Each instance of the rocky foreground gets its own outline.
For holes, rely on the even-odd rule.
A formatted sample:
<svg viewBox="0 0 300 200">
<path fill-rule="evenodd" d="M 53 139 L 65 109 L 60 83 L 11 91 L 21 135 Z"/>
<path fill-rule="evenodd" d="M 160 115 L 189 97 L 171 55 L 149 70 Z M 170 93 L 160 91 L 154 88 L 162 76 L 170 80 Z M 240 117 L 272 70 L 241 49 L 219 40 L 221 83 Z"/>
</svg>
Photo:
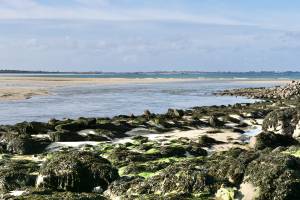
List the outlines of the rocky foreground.
<svg viewBox="0 0 300 200">
<path fill-rule="evenodd" d="M 266 101 L 249 104 L 237 104 L 230 106 L 197 107 L 186 110 L 171 109 L 165 114 L 156 114 L 146 111 L 142 116 L 118 116 L 111 118 L 86 118 L 58 120 L 52 119 L 48 123 L 34 122 L 25 122 L 13 125 L 0 125 L 0 199 L 115 199 L 120 200 L 124 199 L 175 200 L 217 199 L 224 200 L 242 199 L 277 200 L 300 199 L 300 147 L 299 143 L 300 131 L 300 105 L 295 91 L 290 91 L 291 96 L 287 98 L 263 97 Z M 299 88 L 297 81 L 287 86 L 293 90 Z M 276 89 L 259 89 L 259 93 L 268 93 Z M 245 92 L 243 96 L 258 97 Z M 250 91 L 257 91 L 258 89 L 246 89 Z"/>
</svg>

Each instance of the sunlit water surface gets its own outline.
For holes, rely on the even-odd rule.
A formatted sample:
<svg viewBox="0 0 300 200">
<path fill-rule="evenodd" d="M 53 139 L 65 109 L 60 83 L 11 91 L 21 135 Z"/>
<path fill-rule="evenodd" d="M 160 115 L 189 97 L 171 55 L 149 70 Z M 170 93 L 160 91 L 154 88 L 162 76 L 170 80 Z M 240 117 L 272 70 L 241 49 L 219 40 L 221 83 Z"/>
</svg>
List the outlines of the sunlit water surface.
<svg viewBox="0 0 300 200">
<path fill-rule="evenodd" d="M 37 96 L 27 100 L 0 102 L 0 124 L 11 124 L 24 121 L 47 121 L 51 118 L 55 118 L 59 119 L 66 118 L 77 118 L 82 116 L 87 117 L 111 117 L 115 115 L 123 114 L 127 115 L 132 114 L 141 114 L 146 109 L 156 113 L 162 113 L 166 112 L 168 108 L 175 108 L 184 109 L 196 106 L 217 105 L 222 105 L 233 104 L 238 102 L 243 103 L 255 101 L 246 98 L 226 97 L 216 97 L 211 93 L 221 90 L 233 88 L 267 86 L 271 86 L 271 84 L 263 83 L 244 83 L 233 81 L 226 81 L 214 80 L 202 81 L 191 82 L 169 83 L 135 84 L 102 86 L 96 85 L 91 85 L 57 88 L 53 90 L 49 96 Z"/>
</svg>

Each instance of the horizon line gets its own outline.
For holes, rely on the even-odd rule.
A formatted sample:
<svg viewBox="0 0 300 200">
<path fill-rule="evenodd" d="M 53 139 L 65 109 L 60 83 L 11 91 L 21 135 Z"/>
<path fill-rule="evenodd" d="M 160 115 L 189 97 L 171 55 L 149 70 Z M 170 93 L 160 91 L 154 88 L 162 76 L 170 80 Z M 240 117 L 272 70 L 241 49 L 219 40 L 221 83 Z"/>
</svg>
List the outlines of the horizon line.
<svg viewBox="0 0 300 200">
<path fill-rule="evenodd" d="M 287 71 L 267 70 L 259 70 L 239 71 L 211 71 L 191 70 L 164 70 L 144 71 L 62 71 L 56 70 L 56 71 L 36 70 L 16 70 L 4 69 L 0 69 L 0 73 L 49 73 L 62 73 L 66 74 L 67 73 L 86 74 L 99 74 L 118 73 L 167 73 L 300 73 L 300 71 L 286 70 Z"/>
</svg>

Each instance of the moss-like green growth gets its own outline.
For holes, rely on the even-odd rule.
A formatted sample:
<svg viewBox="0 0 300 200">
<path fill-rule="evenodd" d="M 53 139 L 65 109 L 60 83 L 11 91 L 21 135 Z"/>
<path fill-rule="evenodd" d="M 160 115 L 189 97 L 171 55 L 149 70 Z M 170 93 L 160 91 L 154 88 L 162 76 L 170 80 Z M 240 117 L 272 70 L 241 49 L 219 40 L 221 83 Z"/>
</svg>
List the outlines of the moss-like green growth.
<svg viewBox="0 0 300 200">
<path fill-rule="evenodd" d="M 146 179 L 153 176 L 157 174 L 158 173 L 148 172 L 142 172 L 137 175 L 143 177 Z"/>
<path fill-rule="evenodd" d="M 300 147 L 292 147 L 283 152 L 282 153 L 294 156 L 295 157 L 300 158 Z"/>
<path fill-rule="evenodd" d="M 152 148 L 148 150 L 144 153 L 147 155 L 155 155 L 160 154 L 160 150 L 158 149 Z"/>
</svg>

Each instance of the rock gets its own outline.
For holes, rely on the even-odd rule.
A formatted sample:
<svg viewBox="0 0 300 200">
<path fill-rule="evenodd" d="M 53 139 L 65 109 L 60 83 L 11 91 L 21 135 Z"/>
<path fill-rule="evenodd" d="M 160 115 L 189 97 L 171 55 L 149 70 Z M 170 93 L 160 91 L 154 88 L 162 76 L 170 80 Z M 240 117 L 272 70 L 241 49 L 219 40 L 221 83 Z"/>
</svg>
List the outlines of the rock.
<svg viewBox="0 0 300 200">
<path fill-rule="evenodd" d="M 249 163 L 250 163 L 259 156 L 258 154 L 252 151 L 249 151 L 238 148 L 234 148 L 224 152 L 215 153 L 205 162 L 203 167 L 207 169 L 210 175 L 216 178 L 217 179 L 222 180 L 223 183 L 229 183 L 233 184 L 237 186 L 242 182 L 244 175 L 246 169 Z"/>
<path fill-rule="evenodd" d="M 210 115 L 209 122 L 210 126 L 215 127 L 220 127 L 224 125 L 224 122 L 220 121 L 216 115 L 212 115 L 211 117 Z"/>
<path fill-rule="evenodd" d="M 300 96 L 300 81 L 296 81 L 280 87 L 276 86 L 271 88 L 263 88 L 265 87 L 257 88 L 242 88 L 240 89 L 226 90 L 215 94 L 219 95 L 240 96 L 244 96 L 259 99 L 257 98 L 264 99 L 279 99 L 277 100 L 286 99 L 298 99 Z"/>
<path fill-rule="evenodd" d="M 300 113 L 298 109 L 292 108 L 288 108 L 290 109 L 277 110 L 270 112 L 265 118 L 263 122 L 263 130 L 266 131 L 272 131 L 278 134 L 286 135 L 289 136 L 293 136 L 294 133 L 300 121 Z"/>
<path fill-rule="evenodd" d="M 29 135 L 10 132 L 8 133 L 4 133 L 0 139 L 2 145 L 2 149 L 4 152 L 16 154 L 23 154 L 21 155 L 28 154 L 34 154 L 43 152 L 44 149 L 50 144 L 50 140 L 46 138 L 33 138 Z"/>
<path fill-rule="evenodd" d="M 284 154 L 276 151 L 277 152 L 266 153 L 261 156 L 257 159 L 253 161 L 249 164 L 245 173 L 245 178 L 243 182 L 254 184 L 252 185 L 258 189 L 258 195 L 257 200 L 272 199 L 279 199 L 283 200 L 296 199 L 300 199 L 300 162 L 299 158 Z"/>
<path fill-rule="evenodd" d="M 151 196 L 151 199 L 168 199 L 169 194 L 173 194 L 173 199 L 186 199 L 180 197 L 185 196 L 190 196 L 191 198 L 192 194 L 209 193 L 212 191 L 216 191 L 220 186 L 217 180 L 210 176 L 205 169 L 198 165 L 187 162 L 188 163 L 177 163 L 168 167 L 164 169 L 158 174 L 147 179 L 136 178 L 132 178 L 128 180 L 118 180 L 109 186 L 109 189 L 105 193 L 113 199 L 117 199 L 118 197 L 122 197 L 125 199 L 134 199 L 134 197 L 140 197 L 146 195 L 147 197 Z"/>
<path fill-rule="evenodd" d="M 165 146 L 161 146 L 160 150 L 157 152 L 159 153 L 164 157 L 180 157 L 185 156 L 186 151 L 184 147 L 180 145 L 163 145 Z"/>
<path fill-rule="evenodd" d="M 36 190 L 31 190 L 24 195 L 22 195 L 18 197 L 11 197 L 7 199 L 14 200 L 21 200 L 19 199 L 26 200 L 74 200 L 72 199 L 81 200 L 107 200 L 105 197 L 100 194 L 94 193 L 82 193 L 64 192 L 60 192 L 44 189 L 34 189 Z"/>
<path fill-rule="evenodd" d="M 289 146 L 293 145 L 298 144 L 298 141 L 289 136 L 282 135 L 276 134 L 272 132 L 263 132 L 251 138 L 249 146 L 258 150 L 261 150 L 269 147 L 270 148 L 275 148 L 281 146 Z"/>
<path fill-rule="evenodd" d="M 7 132 L 17 132 L 18 134 L 25 135 L 38 134 L 42 134 L 47 132 L 49 128 L 47 124 L 46 123 L 38 122 L 21 122 L 23 123 L 18 123 L 12 126 L 7 126 L 6 129 Z"/>
<path fill-rule="evenodd" d="M 55 129 L 55 130 L 60 131 L 65 131 L 76 132 L 82 130 L 90 128 L 85 123 L 78 121 L 73 121 L 73 122 L 61 124 L 56 126 Z"/>
<path fill-rule="evenodd" d="M 41 168 L 37 180 L 37 187 L 47 188 L 51 188 L 56 190 L 60 190 L 76 192 L 92 192 L 96 188 L 101 188 L 102 191 L 106 190 L 109 184 L 113 181 L 119 177 L 117 170 L 113 167 L 109 161 L 101 157 L 96 154 L 88 152 L 70 151 L 68 152 L 58 152 L 51 156 L 51 158 L 46 161 Z"/>
<path fill-rule="evenodd" d="M 178 162 L 181 160 L 175 157 L 170 157 L 168 158 L 162 158 L 151 161 L 149 161 L 145 163 L 140 163 L 138 162 L 134 163 L 130 163 L 130 164 L 119 169 L 120 176 L 121 175 L 132 175 L 141 176 L 145 178 L 151 177 L 151 176 L 155 175 L 158 171 L 163 169 L 176 162 Z"/>
<path fill-rule="evenodd" d="M 175 109 L 168 109 L 167 116 L 171 117 L 172 118 L 180 118 L 184 116 L 184 111 L 183 110 Z"/>
<path fill-rule="evenodd" d="M 155 114 L 152 114 L 149 110 L 145 110 L 143 115 L 145 115 L 143 116 L 147 119 L 149 119 L 155 116 Z"/>
<path fill-rule="evenodd" d="M 124 176 L 120 178 L 111 183 L 107 190 L 103 194 L 111 199 L 127 199 L 132 196 L 130 194 L 132 186 L 137 185 L 138 185 L 144 181 L 144 178 L 140 177 L 134 177 Z"/>
<path fill-rule="evenodd" d="M 2 192 L 2 194 L 6 192 L 20 189 L 24 187 L 34 186 L 36 177 L 33 173 L 38 171 L 39 166 L 37 165 L 39 164 L 30 161 L 22 160 L 1 160 L 0 163 L 0 195 Z"/>
<path fill-rule="evenodd" d="M 210 147 L 215 144 L 222 144 L 223 142 L 215 140 L 215 139 L 210 137 L 206 135 L 202 135 L 204 136 L 200 136 L 198 142 L 199 144 L 205 147 Z"/>
<path fill-rule="evenodd" d="M 129 150 L 129 149 L 122 147 L 118 147 L 120 148 L 115 148 L 109 152 L 108 153 L 108 158 L 114 165 L 119 166 L 123 166 L 133 162 L 144 162 L 148 160 L 146 156 L 143 154 L 139 152 Z"/>
<path fill-rule="evenodd" d="M 56 142 L 66 142 L 81 141 L 85 141 L 85 137 L 81 135 L 76 132 L 72 132 L 67 130 L 60 130 L 58 131 L 57 131 L 49 133 L 49 135 L 51 139 L 51 141 Z"/>
<path fill-rule="evenodd" d="M 186 150 L 190 155 L 195 156 L 207 156 L 208 154 L 206 150 L 201 147 L 201 144 L 200 146 L 197 142 L 196 144 L 192 144 L 187 146 Z"/>
</svg>

